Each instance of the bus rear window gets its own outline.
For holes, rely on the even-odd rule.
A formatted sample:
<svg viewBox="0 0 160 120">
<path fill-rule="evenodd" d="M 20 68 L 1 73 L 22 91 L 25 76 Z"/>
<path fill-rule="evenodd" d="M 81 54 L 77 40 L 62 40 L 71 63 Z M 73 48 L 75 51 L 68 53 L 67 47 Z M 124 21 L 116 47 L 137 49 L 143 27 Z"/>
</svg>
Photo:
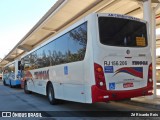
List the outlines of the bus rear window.
<svg viewBox="0 0 160 120">
<path fill-rule="evenodd" d="M 119 18 L 105 17 L 100 17 L 98 18 L 99 28 L 100 42 L 105 45 L 115 46 L 128 47 L 143 47 L 147 46 L 147 34 L 146 25 L 145 23 L 132 20 Z"/>
</svg>

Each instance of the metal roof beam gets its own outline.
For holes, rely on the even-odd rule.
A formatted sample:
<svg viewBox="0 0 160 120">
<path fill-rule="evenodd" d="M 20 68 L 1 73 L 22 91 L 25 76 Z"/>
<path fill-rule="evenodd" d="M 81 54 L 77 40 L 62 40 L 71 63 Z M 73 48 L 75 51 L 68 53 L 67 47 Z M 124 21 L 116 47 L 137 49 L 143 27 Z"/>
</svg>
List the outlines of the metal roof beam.
<svg viewBox="0 0 160 120">
<path fill-rule="evenodd" d="M 23 45 L 18 46 L 18 49 L 25 50 L 23 51 L 30 52 L 28 51 L 32 50 L 33 47 L 25 44 Z"/>
<path fill-rule="evenodd" d="M 152 3 L 160 3 L 159 0 L 151 0 Z M 134 0 L 137 1 L 144 2 L 148 0 Z"/>
<path fill-rule="evenodd" d="M 9 62 L 11 62 L 15 60 L 12 58 L 6 58 L 5 60 Z"/>
<path fill-rule="evenodd" d="M 134 10 L 127 13 L 126 14 L 126 15 L 133 16 L 134 16 L 142 12 L 141 8 L 140 10 L 141 7 L 135 9 Z"/>
</svg>

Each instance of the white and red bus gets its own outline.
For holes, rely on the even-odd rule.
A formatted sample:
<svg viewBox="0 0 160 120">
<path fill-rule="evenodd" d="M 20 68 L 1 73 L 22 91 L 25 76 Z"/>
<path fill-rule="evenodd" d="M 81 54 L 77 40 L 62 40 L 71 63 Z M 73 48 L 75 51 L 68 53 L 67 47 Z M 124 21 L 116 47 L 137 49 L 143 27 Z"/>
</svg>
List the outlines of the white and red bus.
<svg viewBox="0 0 160 120">
<path fill-rule="evenodd" d="M 131 98 L 141 96 L 152 95 L 153 84 L 152 75 L 152 67 L 150 50 L 147 22 L 134 17 L 116 14 L 106 14 L 94 13 L 87 16 L 58 34 L 41 45 L 37 47 L 22 57 L 21 62 L 24 67 L 24 91 L 27 93 L 34 92 L 48 96 L 49 102 L 52 104 L 56 104 L 59 99 L 84 103 L 105 102 Z"/>
</svg>

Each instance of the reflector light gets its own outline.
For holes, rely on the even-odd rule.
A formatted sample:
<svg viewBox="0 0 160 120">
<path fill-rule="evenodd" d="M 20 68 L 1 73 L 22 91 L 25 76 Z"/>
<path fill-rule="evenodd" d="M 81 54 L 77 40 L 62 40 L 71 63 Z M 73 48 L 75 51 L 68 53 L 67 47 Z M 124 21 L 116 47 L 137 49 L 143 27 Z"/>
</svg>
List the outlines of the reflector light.
<svg viewBox="0 0 160 120">
<path fill-rule="evenodd" d="M 109 96 L 103 96 L 103 98 L 109 98 Z"/>
<path fill-rule="evenodd" d="M 152 93 L 154 91 L 150 90 L 149 89 L 148 93 Z"/>
</svg>

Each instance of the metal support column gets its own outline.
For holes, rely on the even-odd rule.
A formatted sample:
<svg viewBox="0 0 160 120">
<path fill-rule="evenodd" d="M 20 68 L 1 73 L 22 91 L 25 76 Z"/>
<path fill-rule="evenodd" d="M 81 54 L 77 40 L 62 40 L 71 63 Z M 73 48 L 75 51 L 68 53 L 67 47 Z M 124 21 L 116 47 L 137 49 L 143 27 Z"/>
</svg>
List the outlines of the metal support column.
<svg viewBox="0 0 160 120">
<path fill-rule="evenodd" d="M 153 55 L 154 56 L 152 56 L 154 61 L 154 65 L 152 66 L 155 66 L 155 69 L 153 69 L 153 74 L 155 77 L 155 83 L 153 84 L 154 90 L 155 92 L 157 89 L 156 81 L 157 83 L 156 78 L 156 12 L 160 6 L 160 3 L 158 3 L 158 4 L 154 9 L 153 7 L 152 14 L 152 46 L 153 50 L 152 48 Z M 156 98 L 157 96 L 156 92 L 157 93 L 156 91 L 155 94 L 154 93 L 153 98 Z M 152 63 L 153 65 L 153 60 Z"/>
<path fill-rule="evenodd" d="M 157 91 L 156 93 L 157 87 L 156 82 L 157 84 L 156 77 L 156 21 L 155 17 L 156 19 L 155 15 L 155 11 L 153 8 L 152 13 L 152 34 L 151 32 L 152 36 L 151 34 L 152 38 L 151 36 L 152 42 L 151 43 L 152 47 L 151 45 L 152 55 L 152 62 L 153 70 L 152 68 L 153 74 L 152 72 L 153 80 L 153 87 L 154 91 L 153 98 L 156 98 L 157 94 L 156 95 Z"/>
<path fill-rule="evenodd" d="M 146 97 L 146 98 L 153 99 L 156 97 L 156 53 L 155 49 L 156 49 L 155 41 L 153 33 L 154 32 L 153 28 L 154 30 L 154 25 L 151 23 L 155 21 L 152 21 L 154 16 L 156 15 L 154 14 L 153 16 L 152 12 L 153 13 L 152 11 L 151 0 L 143 0 L 143 15 L 145 16 L 143 16 L 146 21 L 148 22 L 149 32 L 149 39 L 148 37 L 149 41 L 149 45 L 151 46 L 152 62 L 152 70 L 153 70 L 152 74 L 153 80 L 153 91 L 154 89 L 153 94 L 154 95 L 150 97 Z"/>
<path fill-rule="evenodd" d="M 152 58 L 153 72 L 153 85 L 154 91 L 153 98 L 156 98 L 157 96 L 157 91 L 156 93 L 157 87 L 156 82 L 157 84 L 156 77 L 156 12 L 159 7 L 160 7 L 160 3 L 158 3 L 158 5 L 154 8 L 152 10 L 152 34 L 151 32 L 152 39 L 152 43 L 151 41 L 152 47 Z"/>
<path fill-rule="evenodd" d="M 151 13 L 152 13 L 151 2 L 151 0 L 143 0 L 143 19 L 147 21 L 148 22 L 149 32 L 149 43 L 151 46 L 151 40 L 152 42 L 151 37 L 151 32 L 152 26 L 151 28 L 152 24 Z"/>
</svg>

